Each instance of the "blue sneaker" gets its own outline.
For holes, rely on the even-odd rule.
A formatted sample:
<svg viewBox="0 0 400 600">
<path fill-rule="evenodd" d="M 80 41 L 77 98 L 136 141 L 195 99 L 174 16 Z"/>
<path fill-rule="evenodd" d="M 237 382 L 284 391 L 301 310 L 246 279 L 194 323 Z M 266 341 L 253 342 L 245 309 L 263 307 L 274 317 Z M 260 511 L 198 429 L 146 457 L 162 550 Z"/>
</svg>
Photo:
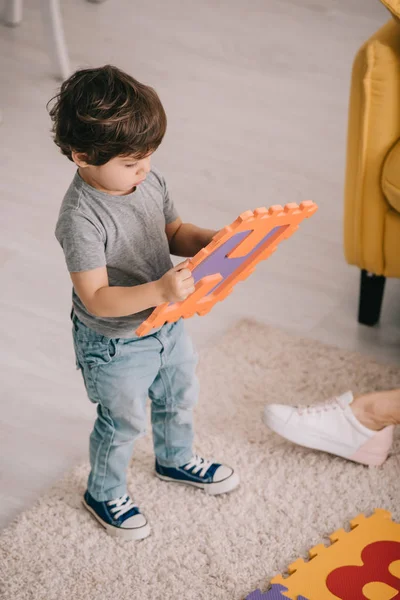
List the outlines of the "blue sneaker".
<svg viewBox="0 0 400 600">
<path fill-rule="evenodd" d="M 190 461 L 179 468 L 165 467 L 159 464 L 157 460 L 155 466 L 156 474 L 161 480 L 186 484 L 203 489 L 208 494 L 215 495 L 229 492 L 238 486 L 240 481 L 238 474 L 230 467 L 209 461 L 195 454 Z"/>
<path fill-rule="evenodd" d="M 97 520 L 106 530 L 108 534 L 127 540 L 140 540 L 146 538 L 150 533 L 150 528 L 145 517 L 140 512 L 138 507 L 134 504 L 129 495 L 124 495 L 116 499 L 108 501 L 96 501 L 86 490 L 83 500 L 83 505 Z"/>
</svg>

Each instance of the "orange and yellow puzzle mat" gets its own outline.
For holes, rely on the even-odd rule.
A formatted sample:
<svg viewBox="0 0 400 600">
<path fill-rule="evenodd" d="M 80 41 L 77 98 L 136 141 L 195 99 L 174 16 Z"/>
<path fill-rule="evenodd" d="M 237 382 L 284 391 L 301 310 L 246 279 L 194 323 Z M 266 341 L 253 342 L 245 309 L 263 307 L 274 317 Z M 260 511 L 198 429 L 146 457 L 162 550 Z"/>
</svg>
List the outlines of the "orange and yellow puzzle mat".
<svg viewBox="0 0 400 600">
<path fill-rule="evenodd" d="M 288 598 L 295 600 L 388 600 L 400 599 L 400 524 L 393 521 L 390 512 L 377 508 L 369 518 L 361 514 L 350 522 L 351 531 L 339 530 L 330 535 L 331 546 L 321 544 L 309 550 L 309 561 L 299 559 L 288 567 L 289 576 L 284 578 L 280 575 L 273 578 L 270 589 L 264 593 L 257 590 L 248 595 L 246 600 L 284 600 Z"/>
<path fill-rule="evenodd" d="M 317 211 L 317 205 L 311 201 L 304 201 L 299 205 L 291 203 L 284 206 L 276 205 L 269 208 L 260 208 L 242 213 L 234 222 L 217 233 L 211 242 L 190 260 L 188 266 L 195 283 L 195 291 L 182 302 L 172 303 L 165 303 L 157 307 L 135 332 L 139 336 L 148 335 L 153 328 L 161 327 L 167 322 L 171 323 L 197 314 L 202 316 L 208 313 L 217 302 L 224 300 L 238 282 L 247 278 L 254 270 L 257 264 L 271 255 L 281 241 L 288 238 L 297 230 L 300 223 Z"/>
</svg>

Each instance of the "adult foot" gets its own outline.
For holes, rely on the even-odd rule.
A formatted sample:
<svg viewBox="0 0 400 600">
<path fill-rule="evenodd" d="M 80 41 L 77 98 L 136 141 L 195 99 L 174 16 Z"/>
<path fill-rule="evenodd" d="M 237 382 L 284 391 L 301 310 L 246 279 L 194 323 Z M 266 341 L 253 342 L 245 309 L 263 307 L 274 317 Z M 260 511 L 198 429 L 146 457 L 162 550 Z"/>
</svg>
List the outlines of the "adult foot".
<svg viewBox="0 0 400 600">
<path fill-rule="evenodd" d="M 386 459 L 392 444 L 394 425 L 384 426 L 378 430 L 372 429 L 363 424 L 352 411 L 353 393 L 348 392 L 323 404 L 298 408 L 279 404 L 266 405 L 264 412 L 264 422 L 269 428 L 289 441 L 309 448 L 327 452 L 366 465 L 377 466 L 382 464 Z"/>
</svg>

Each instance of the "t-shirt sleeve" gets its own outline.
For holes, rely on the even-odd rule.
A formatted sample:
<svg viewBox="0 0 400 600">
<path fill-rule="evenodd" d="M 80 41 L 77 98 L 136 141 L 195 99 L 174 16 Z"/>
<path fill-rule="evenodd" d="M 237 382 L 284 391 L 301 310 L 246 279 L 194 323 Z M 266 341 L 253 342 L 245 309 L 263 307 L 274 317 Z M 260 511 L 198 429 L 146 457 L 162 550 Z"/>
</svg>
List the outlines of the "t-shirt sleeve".
<svg viewBox="0 0 400 600">
<path fill-rule="evenodd" d="M 78 272 L 90 270 L 101 267 L 106 266 L 105 247 L 105 241 L 102 233 L 90 219 L 85 215 L 75 210 L 68 210 L 60 214 L 56 227 L 55 235 L 61 246 L 64 252 L 66 262 L 69 272 Z"/>
<path fill-rule="evenodd" d="M 163 209 L 166 225 L 176 220 L 179 216 L 178 212 L 169 194 L 165 179 L 161 173 L 157 169 L 153 168 L 152 171 L 155 176 L 160 184 L 162 189 L 163 197 Z"/>
<path fill-rule="evenodd" d="M 172 200 L 169 195 L 168 190 L 164 179 L 164 214 L 166 225 L 176 220 L 179 216 L 178 212 Z"/>
</svg>

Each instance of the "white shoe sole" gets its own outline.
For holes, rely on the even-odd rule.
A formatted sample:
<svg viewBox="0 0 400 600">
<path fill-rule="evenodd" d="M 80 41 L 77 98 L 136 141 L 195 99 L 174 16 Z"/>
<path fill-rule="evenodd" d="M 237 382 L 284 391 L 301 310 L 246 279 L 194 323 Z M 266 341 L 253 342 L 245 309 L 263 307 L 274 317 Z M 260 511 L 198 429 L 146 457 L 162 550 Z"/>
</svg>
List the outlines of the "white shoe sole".
<svg viewBox="0 0 400 600">
<path fill-rule="evenodd" d="M 140 527 L 136 528 L 125 528 L 117 527 L 108 524 L 103 521 L 92 508 L 88 505 L 83 498 L 82 502 L 84 506 L 89 512 L 100 524 L 106 531 L 110 535 L 126 541 L 138 541 L 144 539 L 150 535 L 151 530 L 149 524 L 147 523 Z"/>
<path fill-rule="evenodd" d="M 307 433 L 291 426 L 285 422 L 269 413 L 265 409 L 263 416 L 264 423 L 273 431 L 292 443 L 311 449 L 322 451 L 350 460 L 352 455 L 356 453 L 357 449 L 351 448 L 325 438 L 315 432 Z"/>
<path fill-rule="evenodd" d="M 240 479 L 237 473 L 233 472 L 233 474 L 223 480 L 219 482 L 205 484 L 194 482 L 179 480 L 162 475 L 161 475 L 156 471 L 155 473 L 158 478 L 164 481 L 187 485 L 201 489 L 210 495 L 217 495 L 230 492 L 238 486 L 240 482 Z"/>
</svg>

